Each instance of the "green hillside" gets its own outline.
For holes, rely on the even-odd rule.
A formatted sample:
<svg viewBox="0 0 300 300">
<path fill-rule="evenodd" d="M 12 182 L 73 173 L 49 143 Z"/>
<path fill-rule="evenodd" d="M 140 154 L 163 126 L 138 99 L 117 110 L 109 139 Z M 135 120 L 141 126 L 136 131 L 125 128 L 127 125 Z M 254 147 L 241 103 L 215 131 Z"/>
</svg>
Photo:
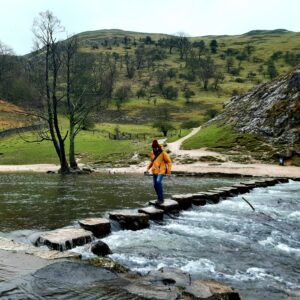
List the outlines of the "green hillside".
<svg viewBox="0 0 300 300">
<path fill-rule="evenodd" d="M 292 69 L 300 60 L 300 34 L 279 29 L 271 31 L 259 30 L 236 36 L 221 36 L 187 37 L 190 44 L 189 52 L 193 51 L 195 55 L 199 55 L 199 48 L 196 44 L 202 41 L 206 44 L 201 56 L 209 55 L 214 63 L 214 67 L 219 74 L 219 78 L 209 78 L 208 89 L 204 90 L 199 74 L 191 67 L 187 66 L 187 59 L 181 59 L 179 50 L 175 45 L 171 50 L 168 42 L 179 37 L 167 35 L 131 32 L 119 30 L 102 30 L 82 33 L 78 35 L 82 52 L 96 55 L 105 54 L 116 57 L 118 73 L 118 78 L 114 89 L 124 84 L 130 86 L 131 92 L 128 100 L 123 102 L 121 108 L 122 122 L 149 123 L 153 122 L 154 117 L 158 114 L 161 106 L 165 106 L 170 113 L 170 117 L 175 126 L 180 127 L 183 122 L 191 120 L 201 124 L 209 119 L 222 109 L 224 101 L 228 100 L 231 96 L 244 93 L 255 85 L 265 82 L 276 76 Z M 157 72 L 166 72 L 164 86 L 177 89 L 178 96 L 172 99 L 168 99 L 155 89 L 158 83 Z M 132 58 L 134 64 L 139 59 L 138 55 L 144 56 L 143 66 L 135 69 L 133 77 L 129 79 L 124 61 L 126 53 Z M 107 108 L 105 121 L 118 118 L 117 109 L 115 99 L 111 100 Z M 147 66 L 147 55 L 148 51 L 156 51 L 158 57 L 152 60 L 153 65 Z M 215 54 L 211 50 L 210 43 L 216 39 L 218 46 Z M 186 99 L 185 92 L 188 88 L 194 94 L 190 99 Z M 143 91 L 146 95 L 137 97 L 138 91 Z M 141 50 L 142 54 L 137 53 Z"/>
<path fill-rule="evenodd" d="M 83 162 L 123 161 L 126 165 L 135 149 L 132 141 L 136 142 L 138 152 L 146 153 L 151 139 L 163 136 L 160 127 L 162 123 L 169 128 L 167 135 L 172 141 L 187 133 L 187 129 L 203 124 L 223 111 L 224 104 L 233 96 L 241 95 L 258 84 L 265 83 L 293 69 L 300 61 L 300 34 L 281 29 L 269 31 L 265 30 L 256 30 L 237 36 L 219 36 L 187 37 L 183 35 L 174 36 L 170 35 L 133 32 L 113 29 L 84 32 L 77 35 L 80 47 L 79 52 L 86 60 L 95 62 L 92 69 L 82 77 L 86 81 L 94 80 L 93 69 L 98 69 L 99 87 L 98 92 L 88 91 L 85 101 L 99 101 L 99 107 L 94 109 L 91 117 L 96 126 L 94 132 L 84 132 L 79 135 L 77 153 Z M 38 107 L 37 88 L 28 83 L 28 76 L 22 76 L 20 65 L 10 64 L 8 81 L 3 80 L 0 85 L 0 97 L 22 107 Z M 36 162 L 30 153 L 34 153 L 35 144 L 27 144 L 28 151 L 19 152 L 26 142 L 17 142 L 17 136 L 5 139 L 6 149 L 0 159 L 2 163 L 13 163 Z M 102 123 L 112 135 L 120 129 L 123 135 L 138 134 L 131 142 L 123 138 L 113 141 L 113 147 L 107 147 L 112 141 L 107 134 L 98 131 Z M 53 162 L 55 155 L 47 150 L 49 146 L 42 144 L 39 162 Z M 231 132 L 235 139 L 246 142 L 237 149 L 242 152 L 246 150 L 250 141 L 258 140 L 256 137 L 245 136 L 245 140 Z M 39 59 L 39 52 L 18 59 L 18 63 L 26 64 L 27 59 Z M 202 138 L 200 145 L 206 147 L 216 143 L 210 139 Z M 199 144 L 194 138 L 187 146 L 191 149 Z M 107 79 L 112 79 L 108 91 L 100 85 L 107 84 Z M 220 145 L 228 151 L 230 142 Z M 64 78 L 60 77 L 60 87 L 65 85 Z M 254 152 L 259 148 L 260 141 L 255 147 Z M 17 73 L 16 81 L 10 81 Z M 107 157 L 107 153 L 111 153 L 111 157 Z M 23 155 L 16 156 L 16 152 Z M 1 128 L 5 129 L 6 123 Z"/>
</svg>

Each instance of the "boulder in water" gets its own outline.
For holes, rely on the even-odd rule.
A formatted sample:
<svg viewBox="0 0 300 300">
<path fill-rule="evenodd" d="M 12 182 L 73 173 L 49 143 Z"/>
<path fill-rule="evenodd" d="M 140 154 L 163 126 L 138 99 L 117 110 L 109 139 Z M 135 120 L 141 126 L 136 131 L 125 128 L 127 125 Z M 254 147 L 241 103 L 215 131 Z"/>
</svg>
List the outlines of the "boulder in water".
<svg viewBox="0 0 300 300">
<path fill-rule="evenodd" d="M 99 256 L 105 256 L 111 254 L 112 254 L 112 252 L 108 245 L 102 241 L 99 241 L 92 243 L 91 248 L 91 252 L 96 255 Z"/>
</svg>

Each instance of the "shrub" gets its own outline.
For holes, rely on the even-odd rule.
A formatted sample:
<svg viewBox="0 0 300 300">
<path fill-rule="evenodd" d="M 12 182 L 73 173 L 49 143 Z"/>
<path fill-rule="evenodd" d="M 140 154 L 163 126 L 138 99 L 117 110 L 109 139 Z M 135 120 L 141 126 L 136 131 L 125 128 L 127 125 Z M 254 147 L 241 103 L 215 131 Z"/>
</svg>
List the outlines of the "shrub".
<svg viewBox="0 0 300 300">
<path fill-rule="evenodd" d="M 146 96 L 146 92 L 144 88 L 140 88 L 136 93 L 136 95 L 139 99 L 141 97 L 142 98 Z"/>
<path fill-rule="evenodd" d="M 170 85 L 171 86 L 164 87 L 162 91 L 162 94 L 166 99 L 173 100 L 177 99 L 178 95 L 178 90 L 177 88 Z"/>
<path fill-rule="evenodd" d="M 82 130 L 86 130 L 86 131 L 94 129 L 95 125 L 95 123 L 94 119 L 90 116 L 86 117 L 88 118 L 85 118 L 82 126 Z"/>
<path fill-rule="evenodd" d="M 239 77 L 235 79 L 235 82 L 240 83 L 244 83 L 245 81 L 245 79 Z"/>
<path fill-rule="evenodd" d="M 171 79 L 176 77 L 176 70 L 174 68 L 170 68 L 167 72 L 167 76 Z"/>
<path fill-rule="evenodd" d="M 196 76 L 195 75 L 191 73 L 185 74 L 181 73 L 180 75 L 179 73 L 179 78 L 182 79 L 188 80 L 188 81 L 192 82 L 196 80 Z"/>
</svg>

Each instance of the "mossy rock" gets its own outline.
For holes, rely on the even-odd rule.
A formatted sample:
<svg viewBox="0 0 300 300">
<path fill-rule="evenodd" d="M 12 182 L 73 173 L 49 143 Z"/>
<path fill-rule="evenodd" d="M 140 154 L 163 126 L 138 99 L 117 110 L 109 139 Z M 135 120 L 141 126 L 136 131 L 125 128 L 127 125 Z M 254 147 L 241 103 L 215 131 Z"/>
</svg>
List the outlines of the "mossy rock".
<svg viewBox="0 0 300 300">
<path fill-rule="evenodd" d="M 101 267 L 105 268 L 111 271 L 113 271 L 119 273 L 128 273 L 129 271 L 130 270 L 126 267 L 116 262 L 109 258 L 108 258 L 99 257 L 99 258 L 88 259 L 88 263 L 94 266 Z"/>
</svg>

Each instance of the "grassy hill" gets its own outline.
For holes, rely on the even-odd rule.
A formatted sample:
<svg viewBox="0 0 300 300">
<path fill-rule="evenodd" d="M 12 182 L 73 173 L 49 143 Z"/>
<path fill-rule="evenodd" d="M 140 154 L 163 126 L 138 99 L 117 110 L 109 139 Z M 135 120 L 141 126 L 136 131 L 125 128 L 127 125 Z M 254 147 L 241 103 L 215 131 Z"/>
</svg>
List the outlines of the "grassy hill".
<svg viewBox="0 0 300 300">
<path fill-rule="evenodd" d="M 133 153 L 138 152 L 143 158 L 148 151 L 149 145 L 152 138 L 162 137 L 161 133 L 152 127 L 154 121 L 167 111 L 166 117 L 174 127 L 172 141 L 186 133 L 181 128 L 194 127 L 203 124 L 222 111 L 224 104 L 234 95 L 241 95 L 257 84 L 268 82 L 271 78 L 290 71 L 300 60 L 300 33 L 292 32 L 281 29 L 275 30 L 255 30 L 242 35 L 230 36 L 219 36 L 187 37 L 191 48 L 197 58 L 199 54 L 199 43 L 205 43 L 205 50 L 201 53 L 202 57 L 209 55 L 213 61 L 215 70 L 222 75 L 216 84 L 216 78 L 208 78 L 208 88 L 204 89 L 199 71 L 194 71 L 188 59 L 180 58 L 180 51 L 176 46 L 170 47 L 169 42 L 177 37 L 171 35 L 133 32 L 114 29 L 83 32 L 77 35 L 80 43 L 80 52 L 99 57 L 107 55 L 114 59 L 116 63 L 117 77 L 112 97 L 102 109 L 94 112 L 93 117 L 96 123 L 95 130 L 81 133 L 78 138 L 77 156 L 84 162 L 105 162 L 112 161 L 125 164 L 129 162 Z M 52 162 L 56 160 L 55 155 L 49 143 L 40 144 L 39 155 L 33 155 L 35 145 L 26 143 L 15 136 L 4 139 L 5 148 L 4 155 L 0 156 L 0 163 L 9 163 Z M 247 150 L 248 145 L 256 140 L 253 150 L 260 148 L 264 151 L 265 147 L 273 149 L 259 140 L 259 138 L 248 135 L 243 138 L 240 134 L 236 137 L 234 132 L 229 133 L 234 136 L 234 141 L 239 140 L 241 145 L 238 150 L 242 152 Z M 15 127 L 26 124 L 26 120 L 23 120 L 13 112 L 6 112 L 4 118 L 10 122 L 1 124 L 2 128 Z M 141 133 L 140 137 L 129 140 L 114 141 L 108 138 L 108 133 L 114 134 L 118 127 L 123 132 L 134 134 Z M 164 87 L 171 87 L 177 90 L 177 97 L 169 98 L 157 89 L 160 73 L 164 73 Z M 125 85 L 130 88 L 129 96 L 120 104 L 116 95 L 118 88 Z M 125 60 L 127 54 L 135 67 L 134 76 L 128 77 Z M 204 138 L 203 147 L 215 145 L 216 141 Z M 137 69 L 137 64 L 141 48 L 144 54 L 142 65 Z M 210 46 L 213 40 L 217 41 L 218 48 L 214 52 Z M 185 90 L 189 90 L 194 94 L 187 99 Z M 220 132 L 213 132 L 212 136 L 220 137 Z M 227 149 L 231 148 L 229 144 L 219 146 Z M 5 113 L 1 112 L 1 121 Z M 138 94 L 143 89 L 144 94 Z"/>
<path fill-rule="evenodd" d="M 220 36 L 188 37 L 190 43 L 204 41 L 207 51 L 224 77 L 215 89 L 214 86 L 214 79 L 209 79 L 209 86 L 207 91 L 203 89 L 203 84 L 199 78 L 191 76 L 191 72 L 186 66 L 186 61 L 179 58 L 179 51 L 174 47 L 170 53 L 168 46 L 162 46 L 162 41 L 175 37 L 169 35 L 131 32 L 113 29 L 115 30 L 102 30 L 82 33 L 78 35 L 81 45 L 81 51 L 94 54 L 107 53 L 118 56 L 118 80 L 115 88 L 125 83 L 131 87 L 131 94 L 128 100 L 122 103 L 121 122 L 149 123 L 153 122 L 153 116 L 157 115 L 160 106 L 166 106 L 170 112 L 172 121 L 176 127 L 180 127 L 182 122 L 192 120 L 200 124 L 205 122 L 217 112 L 222 111 L 223 103 L 233 95 L 244 93 L 255 85 L 270 80 L 268 65 L 272 62 L 278 75 L 291 70 L 300 59 L 300 33 L 290 32 L 282 29 L 269 31 L 265 30 L 252 31 L 242 35 L 232 36 Z M 136 52 L 140 46 L 147 50 L 154 49 L 162 50 L 163 54 L 161 58 L 154 61 L 154 66 L 148 69 L 146 65 L 135 72 L 133 78 L 128 78 L 124 62 L 120 62 L 120 57 L 124 57 L 126 53 L 136 58 Z M 171 73 L 164 84 L 178 89 L 178 98 L 170 101 L 158 93 L 151 96 L 137 97 L 135 93 L 144 87 L 144 83 L 148 82 L 152 87 L 157 83 L 156 74 L 158 70 L 164 70 Z M 112 101 L 106 111 L 106 121 L 109 121 L 109 115 L 113 119 L 117 118 L 115 102 Z M 188 104 L 183 94 L 186 88 L 190 89 L 194 94 Z M 218 44 L 217 53 L 211 53 L 209 44 L 215 39 Z M 194 46 L 193 51 L 199 51 Z"/>
<path fill-rule="evenodd" d="M 24 109 L 6 101 L 2 100 L 0 100 L 0 131 L 5 130 L 11 128 L 21 127 L 27 125 L 28 123 L 29 122 L 25 119 L 27 118 L 21 115 L 24 111 Z"/>
</svg>

